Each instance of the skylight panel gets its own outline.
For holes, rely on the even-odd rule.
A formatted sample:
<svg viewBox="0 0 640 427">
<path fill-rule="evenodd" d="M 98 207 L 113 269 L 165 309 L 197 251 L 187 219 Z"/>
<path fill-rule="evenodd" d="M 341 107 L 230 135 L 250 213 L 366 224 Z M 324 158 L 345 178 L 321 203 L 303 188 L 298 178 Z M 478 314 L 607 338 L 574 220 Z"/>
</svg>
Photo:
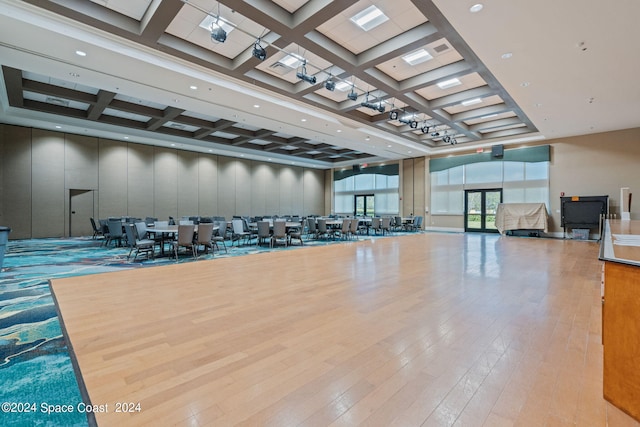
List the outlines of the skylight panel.
<svg viewBox="0 0 640 427">
<path fill-rule="evenodd" d="M 353 16 L 350 20 L 353 22 L 365 31 L 368 31 L 372 29 L 381 24 L 389 19 L 380 9 L 373 5 Z"/>
<path fill-rule="evenodd" d="M 428 60 L 433 59 L 432 55 L 428 53 L 424 48 L 419 50 L 415 51 L 402 57 L 402 59 L 410 65 L 415 65 L 424 62 Z"/>
</svg>

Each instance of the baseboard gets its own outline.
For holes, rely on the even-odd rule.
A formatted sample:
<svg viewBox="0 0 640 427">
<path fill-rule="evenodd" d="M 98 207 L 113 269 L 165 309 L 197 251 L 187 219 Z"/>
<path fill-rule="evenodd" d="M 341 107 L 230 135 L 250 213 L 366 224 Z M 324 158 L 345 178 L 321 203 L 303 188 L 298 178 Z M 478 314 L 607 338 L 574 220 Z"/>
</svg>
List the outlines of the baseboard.
<svg viewBox="0 0 640 427">
<path fill-rule="evenodd" d="M 425 231 L 435 231 L 444 232 L 463 233 L 465 229 L 461 228 L 445 227 L 441 227 L 425 226 Z"/>
</svg>

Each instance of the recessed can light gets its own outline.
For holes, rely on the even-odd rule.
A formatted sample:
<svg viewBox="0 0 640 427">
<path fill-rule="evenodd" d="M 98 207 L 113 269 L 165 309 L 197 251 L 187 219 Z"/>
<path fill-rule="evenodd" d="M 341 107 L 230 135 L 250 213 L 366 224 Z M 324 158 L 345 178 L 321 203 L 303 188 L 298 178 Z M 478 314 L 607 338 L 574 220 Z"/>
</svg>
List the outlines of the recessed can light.
<svg viewBox="0 0 640 427">
<path fill-rule="evenodd" d="M 196 90 L 199 88 L 195 85 L 191 85 L 190 88 L 192 90 Z"/>
<path fill-rule="evenodd" d="M 254 108 L 260 108 L 260 105 L 258 104 L 254 104 Z"/>
<path fill-rule="evenodd" d="M 84 57 L 87 56 L 87 53 L 81 50 L 77 50 L 75 51 L 76 55 Z"/>
<path fill-rule="evenodd" d="M 508 59 L 512 58 L 513 54 L 511 52 L 507 52 L 501 55 L 502 60 L 503 59 Z"/>
<path fill-rule="evenodd" d="M 476 13 L 482 10 L 483 8 L 483 4 L 477 3 L 479 4 L 474 4 L 474 5 L 469 8 L 471 9 L 469 9 L 471 13 Z"/>
</svg>

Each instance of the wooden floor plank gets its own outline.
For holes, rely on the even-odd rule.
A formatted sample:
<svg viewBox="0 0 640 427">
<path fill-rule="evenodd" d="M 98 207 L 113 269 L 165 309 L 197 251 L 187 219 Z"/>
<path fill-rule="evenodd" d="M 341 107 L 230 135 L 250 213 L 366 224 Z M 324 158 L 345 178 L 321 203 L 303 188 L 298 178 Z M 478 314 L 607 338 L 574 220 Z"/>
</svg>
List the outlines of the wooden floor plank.
<svg viewBox="0 0 640 427">
<path fill-rule="evenodd" d="M 132 414 L 104 413 L 95 415 L 99 426 L 158 425 L 222 426 L 229 425 L 317 426 L 388 425 L 416 426 L 583 425 L 640 425 L 602 399 L 602 369 L 600 273 L 597 244 L 590 242 L 502 237 L 492 235 L 431 233 L 270 253 L 55 280 L 52 287 L 88 393 L 93 403 L 140 402 L 141 412 Z"/>
</svg>

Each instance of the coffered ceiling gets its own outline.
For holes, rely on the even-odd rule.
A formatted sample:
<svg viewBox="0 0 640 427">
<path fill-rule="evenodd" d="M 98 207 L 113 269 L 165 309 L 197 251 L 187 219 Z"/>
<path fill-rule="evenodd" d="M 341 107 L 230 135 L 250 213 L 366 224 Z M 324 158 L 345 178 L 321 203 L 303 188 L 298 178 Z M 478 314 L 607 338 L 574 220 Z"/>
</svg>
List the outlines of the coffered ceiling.
<svg viewBox="0 0 640 427">
<path fill-rule="evenodd" d="M 214 153 L 325 168 L 441 153 L 472 147 L 589 133 L 638 126 L 639 89 L 623 79 L 638 76 L 638 49 L 617 58 L 618 68 L 603 63 L 621 47 L 609 43 L 640 35 L 630 16 L 640 11 L 637 1 L 624 0 L 595 13 L 576 0 L 561 3 L 544 0 L 530 5 L 522 1 L 494 0 L 477 12 L 469 11 L 474 2 L 406 0 L 220 0 L 30 0 L 20 1 L 0 0 L 0 61 L 2 66 L 0 122 L 10 123 Z M 591 20 L 614 13 L 618 23 L 611 28 L 590 27 Z M 224 42 L 211 37 L 218 25 L 226 31 Z M 615 115 L 605 109 L 615 103 L 623 109 Z M 264 61 L 254 55 L 255 47 L 264 49 Z M 578 21 L 574 6 L 582 7 Z"/>
</svg>

